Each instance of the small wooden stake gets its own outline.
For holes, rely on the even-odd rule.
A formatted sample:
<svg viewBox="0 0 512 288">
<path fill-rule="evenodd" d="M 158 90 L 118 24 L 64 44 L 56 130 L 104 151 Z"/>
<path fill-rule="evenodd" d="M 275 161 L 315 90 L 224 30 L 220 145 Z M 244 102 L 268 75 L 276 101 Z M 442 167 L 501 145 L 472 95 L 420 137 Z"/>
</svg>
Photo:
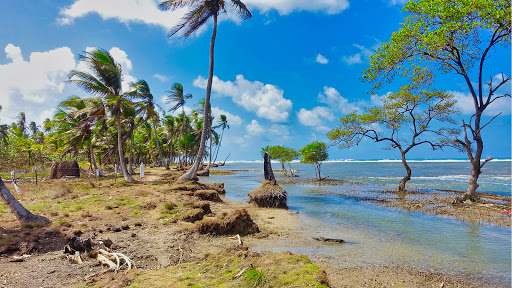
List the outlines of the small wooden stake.
<svg viewBox="0 0 512 288">
<path fill-rule="evenodd" d="M 117 172 L 117 164 L 115 164 L 115 169 L 114 174 L 115 178 L 115 182 L 116 184 Z"/>
<path fill-rule="evenodd" d="M 37 165 L 35 165 L 34 168 L 35 173 L 36 187 L 38 184 L 38 180 L 37 169 Z"/>
</svg>

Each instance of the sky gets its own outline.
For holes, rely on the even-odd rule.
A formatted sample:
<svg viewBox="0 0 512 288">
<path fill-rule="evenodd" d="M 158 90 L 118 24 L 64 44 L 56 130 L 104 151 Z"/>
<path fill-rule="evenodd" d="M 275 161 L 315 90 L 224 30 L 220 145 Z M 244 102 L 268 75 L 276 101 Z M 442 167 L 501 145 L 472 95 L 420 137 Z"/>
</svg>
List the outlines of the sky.
<svg viewBox="0 0 512 288">
<path fill-rule="evenodd" d="M 314 140 L 329 142 L 325 133 L 337 126 L 339 118 L 355 110 L 360 111 L 365 107 L 381 105 L 382 96 L 398 90 L 397 84 L 387 86 L 370 95 L 371 84 L 360 80 L 364 69 L 368 68 L 369 56 L 398 29 L 406 14 L 401 12 L 405 0 L 244 0 L 254 17 L 243 22 L 233 14 L 223 14 L 220 20 L 215 48 L 215 68 L 211 103 L 215 123 L 221 114 L 226 115 L 230 129 L 225 131 L 219 161 L 229 155 L 229 160 L 260 160 L 260 148 L 270 145 L 282 145 L 298 149 Z M 2 1 L 0 23 L 0 103 L 3 107 L 0 117 L 0 123 L 12 123 L 20 112 L 25 112 L 28 120 L 41 124 L 44 119 L 52 117 L 59 103 L 71 96 L 88 97 L 86 93 L 65 82 L 71 69 L 84 69 L 78 56 L 96 47 L 108 50 L 123 67 L 124 78 L 123 89 L 128 90 L 129 83 L 142 79 L 147 81 L 158 104 L 167 112 L 173 105 L 165 101 L 174 82 L 182 83 L 185 93 L 194 95 L 186 104 L 185 111 L 190 111 L 204 98 L 209 66 L 209 50 L 212 28 L 211 22 L 188 38 L 169 37 L 169 30 L 179 23 L 186 10 L 162 11 L 156 6 L 162 1 L 146 0 L 22 0 L 18 1 Z M 496 101 L 486 111 L 486 121 L 499 112 L 503 113 L 484 130 L 484 157 L 511 158 L 511 102 L 508 98 Z M 364 140 L 358 146 L 343 150 L 334 146 L 329 149 L 329 159 L 400 159 L 400 153 L 395 150 L 386 150 L 387 145 Z M 452 73 L 438 76 L 435 87 L 452 93 L 462 114 L 455 118 L 460 122 L 471 117 L 473 104 L 463 78 Z M 496 49 L 488 60 L 484 75 L 488 78 L 511 74 L 511 55 L 509 47 Z M 426 146 L 419 146 L 410 151 L 409 159 L 428 159 L 465 158 L 466 154 L 448 147 L 441 151 L 432 151 Z M 501 92 L 511 91 L 509 82 Z"/>
</svg>

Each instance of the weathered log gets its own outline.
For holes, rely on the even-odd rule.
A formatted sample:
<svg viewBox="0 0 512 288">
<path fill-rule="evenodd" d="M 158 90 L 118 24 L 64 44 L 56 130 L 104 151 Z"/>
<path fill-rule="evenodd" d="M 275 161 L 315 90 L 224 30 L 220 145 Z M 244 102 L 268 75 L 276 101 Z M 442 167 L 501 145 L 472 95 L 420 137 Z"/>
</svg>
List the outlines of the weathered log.
<svg viewBox="0 0 512 288">
<path fill-rule="evenodd" d="M 329 238 L 324 237 L 320 236 L 318 237 L 313 237 L 313 239 L 321 242 L 338 243 L 345 243 L 345 241 L 343 239 Z"/>
</svg>

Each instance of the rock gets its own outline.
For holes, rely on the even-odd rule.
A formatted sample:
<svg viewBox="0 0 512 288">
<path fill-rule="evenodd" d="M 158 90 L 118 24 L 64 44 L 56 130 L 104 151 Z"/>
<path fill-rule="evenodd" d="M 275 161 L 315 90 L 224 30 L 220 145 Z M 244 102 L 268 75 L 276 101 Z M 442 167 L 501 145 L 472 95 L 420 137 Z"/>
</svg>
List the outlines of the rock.
<svg viewBox="0 0 512 288">
<path fill-rule="evenodd" d="M 281 187 L 273 181 L 264 181 L 257 189 L 252 191 L 248 193 L 250 200 L 247 202 L 256 204 L 258 207 L 275 208 L 282 208 L 287 209 L 287 192 Z"/>
</svg>

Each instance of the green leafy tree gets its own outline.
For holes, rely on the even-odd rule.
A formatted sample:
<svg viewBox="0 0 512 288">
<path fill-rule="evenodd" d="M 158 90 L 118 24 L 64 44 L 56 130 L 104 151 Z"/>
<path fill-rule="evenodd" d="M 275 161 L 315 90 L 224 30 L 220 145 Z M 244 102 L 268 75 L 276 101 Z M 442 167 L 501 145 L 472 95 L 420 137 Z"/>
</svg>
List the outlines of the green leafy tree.
<svg viewBox="0 0 512 288">
<path fill-rule="evenodd" d="M 397 77 L 407 75 L 414 78 L 419 74 L 433 75 L 434 71 L 457 74 L 464 80 L 473 99 L 475 111 L 468 122 L 463 121 L 464 140 L 456 138 L 454 142 L 467 154 L 472 166 L 467 192 L 456 201 L 476 200 L 477 181 L 483 167 L 491 158 L 481 161 L 483 146 L 482 131 L 497 115 L 486 123 L 482 121 L 482 115 L 488 106 L 498 99 L 511 96 L 507 93 L 500 93 L 499 89 L 512 78 L 502 75 L 500 80 L 490 79 L 487 84 L 483 78 L 484 64 L 496 49 L 508 47 L 510 43 L 511 23 L 511 9 L 510 0 L 414 0 L 407 3 L 402 11 L 409 13 L 400 29 L 371 56 L 370 67 L 364 71 L 363 78 L 374 83 L 373 87 L 377 89 L 391 82 Z"/>
<path fill-rule="evenodd" d="M 294 175 L 294 169 L 292 169 L 290 162 L 299 158 L 300 154 L 299 152 L 291 148 L 286 147 L 278 145 L 276 146 L 267 146 L 263 148 L 261 152 L 262 157 L 266 151 L 270 154 L 270 158 L 273 159 L 279 160 L 285 175 L 288 175 L 288 171 L 290 172 L 290 176 L 293 177 Z M 285 165 L 285 163 L 288 167 L 288 170 Z"/>
<path fill-rule="evenodd" d="M 189 7 L 189 11 L 183 19 L 183 22 L 172 29 L 171 36 L 181 31 L 183 33 L 183 37 L 187 37 L 191 35 L 206 23 L 208 20 L 213 18 L 213 31 L 210 46 L 210 53 L 209 74 L 207 84 L 204 109 L 204 122 L 200 145 L 196 159 L 193 165 L 185 174 L 180 177 L 180 180 L 185 181 L 197 179 L 196 172 L 202 161 L 204 152 L 206 148 L 206 140 L 209 134 L 209 129 L 212 123 L 209 123 L 210 99 L 214 70 L 214 49 L 217 30 L 218 15 L 226 12 L 226 4 L 230 4 L 232 10 L 244 20 L 251 18 L 252 15 L 243 2 L 239 0 L 169 0 L 161 3 L 160 8 L 167 10 L 174 10 L 183 7 Z"/>
<path fill-rule="evenodd" d="M 406 183 L 411 179 L 412 171 L 407 162 L 406 155 L 412 148 L 422 144 L 429 145 L 433 150 L 440 149 L 448 144 L 448 139 L 458 134 L 458 130 L 447 127 L 436 126 L 434 122 L 456 124 L 451 116 L 459 112 L 454 108 L 455 102 L 452 95 L 439 91 L 420 90 L 417 86 L 407 85 L 398 92 L 390 94 L 383 100 L 384 104 L 380 107 L 367 108 L 363 114 L 355 112 L 340 118 L 340 126 L 330 131 L 327 136 L 342 148 L 349 148 L 360 143 L 365 137 L 377 142 L 389 142 L 389 149 L 399 149 L 402 162 L 407 174 L 401 180 L 398 187 L 398 192 L 404 192 Z"/>
<path fill-rule="evenodd" d="M 327 145 L 323 142 L 315 141 L 307 145 L 306 145 L 299 150 L 301 156 L 300 161 L 302 163 L 313 164 L 315 170 L 316 176 L 318 180 L 322 180 L 321 174 L 321 170 L 322 162 L 328 159 L 328 152 Z"/>
</svg>

